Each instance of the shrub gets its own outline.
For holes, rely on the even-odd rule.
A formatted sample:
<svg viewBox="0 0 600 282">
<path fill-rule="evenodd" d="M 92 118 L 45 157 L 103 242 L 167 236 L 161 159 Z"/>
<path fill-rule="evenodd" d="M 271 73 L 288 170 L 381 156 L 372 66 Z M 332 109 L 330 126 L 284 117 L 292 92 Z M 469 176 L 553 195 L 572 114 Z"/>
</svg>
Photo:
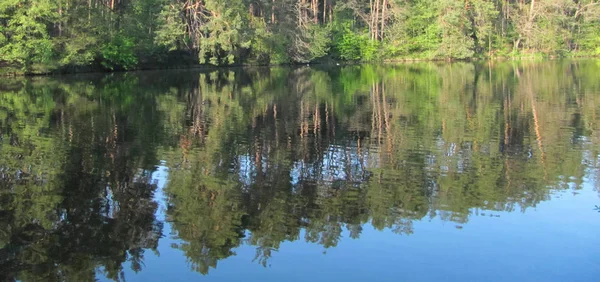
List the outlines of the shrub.
<svg viewBox="0 0 600 282">
<path fill-rule="evenodd" d="M 131 69 L 136 66 L 138 61 L 136 56 L 134 50 L 135 45 L 133 39 L 121 35 L 117 35 L 108 43 L 101 47 L 102 65 L 107 68 L 113 70 L 116 68 L 122 68 L 126 70 Z"/>
</svg>

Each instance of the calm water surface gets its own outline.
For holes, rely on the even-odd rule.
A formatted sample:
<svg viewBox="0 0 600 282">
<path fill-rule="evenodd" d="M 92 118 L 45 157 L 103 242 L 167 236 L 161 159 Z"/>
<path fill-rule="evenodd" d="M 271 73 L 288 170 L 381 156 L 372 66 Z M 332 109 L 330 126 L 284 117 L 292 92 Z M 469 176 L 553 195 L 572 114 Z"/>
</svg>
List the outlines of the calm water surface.
<svg viewBox="0 0 600 282">
<path fill-rule="evenodd" d="M 212 72 L 170 71 L 0 80 L 0 280 L 43 281 L 474 281 L 600 281 L 600 180 L 600 60 L 575 61 L 435 64 L 283 68 L 221 69 Z"/>
</svg>

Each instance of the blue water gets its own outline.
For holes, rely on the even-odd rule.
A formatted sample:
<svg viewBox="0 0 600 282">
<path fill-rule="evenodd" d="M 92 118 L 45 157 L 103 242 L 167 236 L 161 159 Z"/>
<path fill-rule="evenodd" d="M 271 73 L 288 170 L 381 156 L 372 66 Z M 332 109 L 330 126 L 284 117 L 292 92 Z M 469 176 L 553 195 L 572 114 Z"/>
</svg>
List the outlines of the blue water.
<svg viewBox="0 0 600 282">
<path fill-rule="evenodd" d="M 0 281 L 519 281 L 600 281 L 600 100 L 599 59 L 582 60 L 331 66 L 163 71 L 131 73 L 0 79 Z"/>
</svg>

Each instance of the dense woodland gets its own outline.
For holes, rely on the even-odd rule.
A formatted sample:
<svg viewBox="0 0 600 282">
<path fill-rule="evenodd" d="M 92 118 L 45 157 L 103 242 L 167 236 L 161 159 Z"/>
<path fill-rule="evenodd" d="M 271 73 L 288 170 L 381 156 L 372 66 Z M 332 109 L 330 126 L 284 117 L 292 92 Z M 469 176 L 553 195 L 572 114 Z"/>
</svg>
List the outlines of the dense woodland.
<svg viewBox="0 0 600 282">
<path fill-rule="evenodd" d="M 404 59 L 460 59 L 492 57 L 600 55 L 600 3 L 596 0 L 351 0 L 344 1 L 336 0 L 1 0 L 0 5 L 0 67 L 23 72 L 42 72 L 88 68 L 112 70 L 196 64 L 226 65 L 237 64 L 272 64 L 334 61 L 362 61 Z"/>
<path fill-rule="evenodd" d="M 159 237 L 174 236 L 180 241 L 171 246 L 183 252 L 196 272 L 207 273 L 221 261 L 235 254 L 235 248 L 244 244 L 256 247 L 256 262 L 267 264 L 282 242 L 301 240 L 331 248 L 348 237 L 359 238 L 365 224 L 407 235 L 421 231 L 413 227 L 413 221 L 438 218 L 462 227 L 473 217 L 495 215 L 498 211 L 525 212 L 562 191 L 575 194 L 587 184 L 600 191 L 600 103 L 597 59 L 583 62 L 512 62 L 495 65 L 462 63 L 445 64 L 423 63 L 390 67 L 363 65 L 332 67 L 225 69 L 209 72 L 158 72 L 5 79 L 0 82 L 0 281 L 94 281 L 98 271 L 114 280 L 123 280 L 123 267 L 143 272 L 145 253 L 158 249 Z M 168 185 L 160 188 L 151 177 L 158 164 L 168 168 Z M 163 230 L 165 220 L 170 226 L 170 234 Z"/>
</svg>

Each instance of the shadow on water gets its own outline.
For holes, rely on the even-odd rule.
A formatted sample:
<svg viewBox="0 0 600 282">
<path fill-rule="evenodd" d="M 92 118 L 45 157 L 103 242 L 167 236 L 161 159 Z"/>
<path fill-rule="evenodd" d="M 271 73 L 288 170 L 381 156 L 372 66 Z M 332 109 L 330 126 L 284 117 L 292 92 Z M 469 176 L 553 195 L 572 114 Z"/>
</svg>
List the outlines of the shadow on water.
<svg viewBox="0 0 600 282">
<path fill-rule="evenodd" d="M 0 89 L 0 280 L 47 280 L 88 281 L 101 274 L 110 279 L 123 280 L 125 262 L 136 272 L 143 270 L 145 252 L 156 252 L 161 237 L 174 236 L 181 242 L 172 246 L 183 252 L 194 270 L 206 274 L 221 260 L 233 256 L 235 247 L 248 244 L 257 248 L 255 261 L 265 265 L 282 242 L 302 240 L 330 248 L 339 244 L 343 230 L 348 230 L 351 238 L 360 238 L 364 225 L 401 234 L 413 234 L 415 221 L 437 217 L 461 229 L 475 210 L 522 212 L 550 199 L 556 191 L 579 191 L 585 181 L 595 184 L 598 173 L 600 82 L 596 77 L 600 67 L 595 61 L 561 61 L 555 62 L 420 64 L 379 66 L 361 65 L 340 67 L 228 69 L 206 72 L 174 71 L 2 80 Z M 151 177 L 158 163 L 168 167 L 168 183 L 164 188 L 165 199 L 156 196 L 157 184 Z M 164 224 L 169 224 L 172 235 L 163 233 Z M 157 218 L 157 213 L 164 213 L 165 220 Z M 165 211 L 158 208 L 165 201 Z"/>
</svg>

